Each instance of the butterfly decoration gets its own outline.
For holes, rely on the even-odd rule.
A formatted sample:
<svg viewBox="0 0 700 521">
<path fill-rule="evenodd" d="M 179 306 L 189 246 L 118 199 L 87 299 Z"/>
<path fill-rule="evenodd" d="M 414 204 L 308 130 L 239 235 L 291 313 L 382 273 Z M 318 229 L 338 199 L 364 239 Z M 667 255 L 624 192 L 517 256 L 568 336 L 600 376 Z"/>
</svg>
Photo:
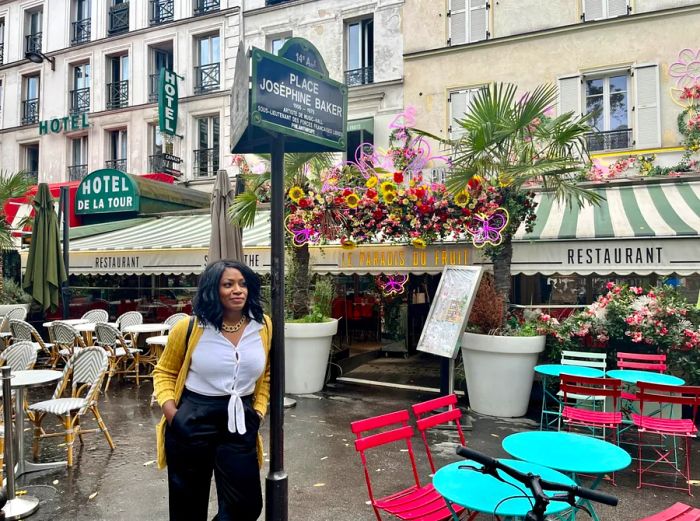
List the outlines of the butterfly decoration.
<svg viewBox="0 0 700 521">
<path fill-rule="evenodd" d="M 397 274 L 395 275 L 382 275 L 377 277 L 376 282 L 377 285 L 384 296 L 392 296 L 404 293 L 406 284 L 409 278 L 408 274 Z"/>
<path fill-rule="evenodd" d="M 289 220 L 290 214 L 285 225 L 286 230 L 293 236 L 293 245 L 296 247 L 301 247 L 310 242 L 314 243 L 318 242 L 319 236 L 319 232 L 305 225 L 305 223 L 290 223 Z"/>
<path fill-rule="evenodd" d="M 500 207 L 489 215 L 481 214 L 474 214 L 471 222 L 467 228 L 468 233 L 472 235 L 472 242 L 478 249 L 487 244 L 495 246 L 499 245 L 502 241 L 502 231 L 508 223 L 509 217 L 507 210 Z"/>
</svg>

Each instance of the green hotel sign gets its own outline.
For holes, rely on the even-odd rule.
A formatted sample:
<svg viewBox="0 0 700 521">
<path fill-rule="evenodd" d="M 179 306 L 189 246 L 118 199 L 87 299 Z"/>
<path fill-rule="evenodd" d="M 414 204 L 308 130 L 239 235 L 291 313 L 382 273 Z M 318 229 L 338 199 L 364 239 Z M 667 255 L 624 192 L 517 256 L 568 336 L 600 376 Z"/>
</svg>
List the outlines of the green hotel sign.
<svg viewBox="0 0 700 521">
<path fill-rule="evenodd" d="M 45 135 L 51 133 L 70 132 L 88 128 L 89 126 L 87 113 L 80 114 L 75 114 L 59 118 L 53 118 L 49 120 L 43 120 L 39 122 L 39 135 Z"/>
<path fill-rule="evenodd" d="M 80 215 L 125 212 L 137 212 L 139 208 L 139 192 L 135 182 L 128 174 L 114 169 L 102 169 L 89 173 L 81 182 L 76 193 L 75 204 L 75 214 Z"/>
<path fill-rule="evenodd" d="M 159 89 L 159 128 L 161 133 L 173 136 L 178 135 L 176 134 L 178 110 L 178 85 L 177 81 L 180 77 L 171 70 L 166 68 L 160 70 Z"/>
</svg>

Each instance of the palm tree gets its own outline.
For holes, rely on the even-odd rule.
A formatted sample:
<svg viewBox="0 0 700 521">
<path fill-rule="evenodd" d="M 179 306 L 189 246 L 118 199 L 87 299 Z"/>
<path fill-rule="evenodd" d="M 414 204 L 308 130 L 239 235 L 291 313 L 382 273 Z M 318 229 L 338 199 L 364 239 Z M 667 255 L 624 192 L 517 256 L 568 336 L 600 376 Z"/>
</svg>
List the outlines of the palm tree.
<svg viewBox="0 0 700 521">
<path fill-rule="evenodd" d="M 581 206 L 587 203 L 596 204 L 601 198 L 597 193 L 578 187 L 577 182 L 589 159 L 586 143 L 586 134 L 592 130 L 588 123 L 589 116 L 580 116 L 570 112 L 553 118 L 545 115 L 557 103 L 557 88 L 552 85 L 543 85 L 519 98 L 516 96 L 517 86 L 510 84 L 494 84 L 479 91 L 472 100 L 464 117 L 457 120 L 462 132 L 456 140 L 439 139 L 441 143 L 453 149 L 452 172 L 447 182 L 448 189 L 455 193 L 465 189 L 469 182 L 484 182 L 497 188 L 503 196 L 501 206 L 509 211 L 510 220 L 503 232 L 503 242 L 497 247 L 487 247 L 486 254 L 492 259 L 496 289 L 508 303 L 511 286 L 512 237 L 525 220 L 530 228 L 534 223 L 531 186 L 535 184 L 547 191 L 551 191 L 557 199 Z"/>
<path fill-rule="evenodd" d="M 284 158 L 284 185 L 285 193 L 295 185 L 306 191 L 312 189 L 319 192 L 321 185 L 321 173 L 332 166 L 338 160 L 333 153 L 287 153 Z M 289 293 L 293 318 L 301 318 L 309 313 L 309 248 L 306 244 L 300 247 L 290 246 L 292 252 L 291 263 L 287 270 L 291 277 L 290 286 L 294 290 Z M 233 223 L 245 228 L 253 225 L 261 194 L 269 187 L 270 173 L 266 172 L 258 175 L 254 174 L 246 175 L 246 191 L 236 197 L 230 209 L 230 217 Z"/>
<path fill-rule="evenodd" d="M 4 205 L 8 199 L 18 197 L 25 195 L 30 186 L 34 184 L 30 177 L 24 172 L 9 173 L 4 171 L 0 171 L 0 293 L 3 288 L 4 277 L 3 252 L 15 248 L 12 238 L 12 231 L 4 213 Z"/>
</svg>

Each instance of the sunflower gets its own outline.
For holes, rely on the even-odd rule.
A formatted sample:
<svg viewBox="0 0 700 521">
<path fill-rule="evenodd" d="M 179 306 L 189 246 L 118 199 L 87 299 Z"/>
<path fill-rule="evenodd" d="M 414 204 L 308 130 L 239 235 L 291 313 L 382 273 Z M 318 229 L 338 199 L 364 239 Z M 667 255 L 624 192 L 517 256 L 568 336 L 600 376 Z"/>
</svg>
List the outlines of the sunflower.
<svg viewBox="0 0 700 521">
<path fill-rule="evenodd" d="M 305 194 L 302 188 L 298 187 L 299 186 L 295 186 L 290 189 L 288 193 L 288 197 L 295 203 L 297 203 L 303 198 Z"/>
<path fill-rule="evenodd" d="M 388 193 L 396 191 L 395 190 L 395 185 L 390 181 L 386 181 L 381 183 L 381 187 L 380 188 L 381 192 L 385 195 Z"/>
<path fill-rule="evenodd" d="M 348 207 L 352 208 L 356 208 L 357 207 L 360 200 L 359 196 L 355 193 L 351 193 L 345 197 L 345 201 Z"/>
<path fill-rule="evenodd" d="M 461 207 L 466 207 L 470 200 L 470 194 L 465 190 L 463 190 L 456 195 L 454 199 L 455 204 Z"/>
<path fill-rule="evenodd" d="M 391 191 L 388 191 L 383 194 L 384 199 L 386 203 L 390 204 L 395 200 L 396 196 L 395 192 Z"/>
<path fill-rule="evenodd" d="M 426 241 L 424 239 L 418 238 L 414 238 L 411 242 L 412 246 L 418 249 L 425 249 L 427 245 Z"/>
<path fill-rule="evenodd" d="M 373 188 L 377 185 L 378 181 L 377 177 L 375 176 L 371 176 L 373 177 L 368 178 L 365 184 L 366 187 L 369 188 Z"/>
</svg>

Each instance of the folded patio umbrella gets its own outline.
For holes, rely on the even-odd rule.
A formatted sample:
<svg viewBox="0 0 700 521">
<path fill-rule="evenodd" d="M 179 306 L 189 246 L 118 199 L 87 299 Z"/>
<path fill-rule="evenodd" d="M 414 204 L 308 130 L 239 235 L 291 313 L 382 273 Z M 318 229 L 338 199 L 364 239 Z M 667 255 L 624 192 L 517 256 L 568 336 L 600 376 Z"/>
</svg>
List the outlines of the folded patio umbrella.
<svg viewBox="0 0 700 521">
<path fill-rule="evenodd" d="M 243 263 L 242 234 L 240 228 L 233 225 L 228 217 L 228 209 L 235 196 L 235 192 L 225 170 L 219 170 L 215 186 L 212 193 L 211 202 L 211 234 L 208 255 L 208 264 L 223 259 L 235 260 Z"/>
<path fill-rule="evenodd" d="M 41 305 L 43 310 L 53 310 L 58 307 L 61 285 L 67 278 L 60 245 L 58 219 L 54 207 L 53 200 L 47 184 L 41 182 L 33 202 L 35 213 L 32 231 L 31 242 L 23 284 L 24 289 Z"/>
</svg>

